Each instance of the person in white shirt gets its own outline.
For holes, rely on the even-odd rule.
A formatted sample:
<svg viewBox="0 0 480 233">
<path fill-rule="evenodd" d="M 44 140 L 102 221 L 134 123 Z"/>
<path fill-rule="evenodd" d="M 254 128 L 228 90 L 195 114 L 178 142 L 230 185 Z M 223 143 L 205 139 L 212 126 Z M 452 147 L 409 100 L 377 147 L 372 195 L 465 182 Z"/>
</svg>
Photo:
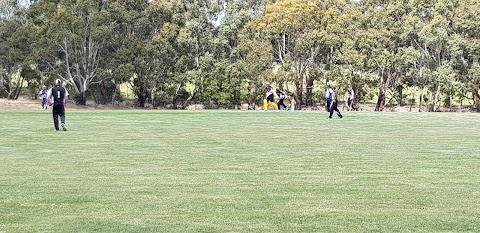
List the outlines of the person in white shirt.
<svg viewBox="0 0 480 233">
<path fill-rule="evenodd" d="M 271 84 L 268 82 L 265 83 L 266 87 L 266 92 L 264 101 L 263 106 L 264 111 L 268 110 L 268 107 L 271 106 L 276 110 L 278 110 L 278 108 L 274 101 L 274 93 L 275 91 Z"/>
<path fill-rule="evenodd" d="M 47 99 L 48 93 L 47 86 L 44 85 L 42 89 L 42 90 L 39 91 L 38 96 L 42 101 L 41 108 L 42 110 L 46 110 L 48 105 L 48 103 Z"/>
<path fill-rule="evenodd" d="M 353 107 L 353 103 L 355 96 L 354 91 L 350 86 L 347 93 L 347 111 L 351 111 L 354 110 Z"/>
</svg>

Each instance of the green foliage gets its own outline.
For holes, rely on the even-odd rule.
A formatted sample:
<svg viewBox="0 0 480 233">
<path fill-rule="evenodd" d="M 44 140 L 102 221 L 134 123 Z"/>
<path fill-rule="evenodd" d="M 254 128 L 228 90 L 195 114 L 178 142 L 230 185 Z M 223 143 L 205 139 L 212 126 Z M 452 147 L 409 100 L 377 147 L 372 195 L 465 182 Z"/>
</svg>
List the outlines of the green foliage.
<svg viewBox="0 0 480 233">
<path fill-rule="evenodd" d="M 14 1 L 2 0 L 3 7 L 0 13 L 0 96 L 13 98 L 20 88 L 12 77 L 25 66 L 33 66 L 41 84 L 61 77 L 84 104 L 91 88 L 100 90 L 106 79 L 116 84 L 129 83 L 141 107 L 148 103 L 184 108 L 191 103 L 200 103 L 210 106 L 230 106 L 247 103 L 253 106 L 261 101 L 262 82 L 269 81 L 293 91 L 299 105 L 312 105 L 323 101 L 322 93 L 325 81 L 333 81 L 342 94 L 351 86 L 358 95 L 358 99 L 376 97 L 377 110 L 403 103 L 403 98 L 415 98 L 410 94 L 404 95 L 403 89 L 417 90 L 421 110 L 437 111 L 442 106 L 450 105 L 449 100 L 462 100 L 473 95 L 473 107 L 479 104 L 478 92 L 480 84 L 477 66 L 480 58 L 480 23 L 477 17 L 480 13 L 480 2 L 473 0 L 426 0 L 392 1 L 365 0 L 359 1 L 337 0 L 322 1 L 302 0 L 261 1 L 253 0 L 220 1 L 142 0 L 118 1 L 70 0 L 35 0 L 26 8 L 21 7 Z M 428 96 L 428 108 L 423 108 L 424 96 Z"/>
<path fill-rule="evenodd" d="M 120 92 L 117 88 L 117 87 L 116 83 L 115 83 L 110 80 L 106 80 L 100 83 L 101 84 L 96 85 L 89 90 L 89 97 L 90 97 L 94 100 L 96 104 L 113 104 L 124 101 L 123 100 L 123 99 L 119 92 Z"/>
</svg>

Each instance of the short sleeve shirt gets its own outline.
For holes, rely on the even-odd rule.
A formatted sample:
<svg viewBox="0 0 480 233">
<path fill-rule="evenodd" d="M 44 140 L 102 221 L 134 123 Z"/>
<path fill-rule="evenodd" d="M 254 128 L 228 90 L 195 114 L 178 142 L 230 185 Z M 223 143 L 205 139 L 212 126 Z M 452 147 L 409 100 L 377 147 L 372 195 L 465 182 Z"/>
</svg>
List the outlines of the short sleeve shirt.
<svg viewBox="0 0 480 233">
<path fill-rule="evenodd" d="M 56 86 L 48 90 L 48 96 L 53 96 L 51 97 L 52 99 L 54 104 L 64 104 L 64 99 L 69 95 L 67 90 L 63 87 L 59 86 Z"/>
</svg>

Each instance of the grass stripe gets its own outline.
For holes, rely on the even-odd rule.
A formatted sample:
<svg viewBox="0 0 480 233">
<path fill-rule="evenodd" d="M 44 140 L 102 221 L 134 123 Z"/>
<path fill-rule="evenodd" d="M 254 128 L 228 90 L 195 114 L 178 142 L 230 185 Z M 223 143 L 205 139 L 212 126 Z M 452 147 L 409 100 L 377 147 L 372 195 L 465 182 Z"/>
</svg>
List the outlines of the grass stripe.
<svg viewBox="0 0 480 233">
<path fill-rule="evenodd" d="M 480 232 L 480 183 L 478 141 L 480 134 L 480 119 L 478 114 L 464 113 L 380 113 L 346 112 L 344 119 L 327 119 L 326 112 L 185 111 L 96 110 L 67 110 L 67 132 L 53 132 L 50 112 L 32 111 L 0 111 L 0 232 L 274 232 Z"/>
</svg>

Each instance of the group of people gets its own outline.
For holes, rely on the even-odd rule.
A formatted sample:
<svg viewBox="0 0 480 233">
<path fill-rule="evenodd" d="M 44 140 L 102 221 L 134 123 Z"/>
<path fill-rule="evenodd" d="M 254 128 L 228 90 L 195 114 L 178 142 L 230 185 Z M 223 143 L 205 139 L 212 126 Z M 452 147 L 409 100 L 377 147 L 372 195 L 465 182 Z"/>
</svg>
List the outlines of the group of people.
<svg viewBox="0 0 480 233">
<path fill-rule="evenodd" d="M 280 110 L 282 106 L 288 111 L 288 107 L 284 104 L 285 97 L 286 97 L 285 93 L 278 88 L 277 87 L 275 92 L 273 86 L 268 82 L 265 83 L 266 87 L 266 97 L 264 100 L 263 107 L 264 111 L 268 110 L 269 106 L 273 108 L 278 111 Z M 329 114 L 329 118 L 331 119 L 335 111 L 339 117 L 343 119 L 343 115 L 340 112 L 338 108 L 337 94 L 335 90 L 332 86 L 330 82 L 327 82 L 327 89 L 325 95 L 327 102 L 327 107 Z M 347 105 L 347 111 L 354 110 L 353 104 L 355 96 L 352 88 L 348 88 L 347 97 L 346 101 Z M 277 95 L 278 99 L 277 105 L 275 102 L 274 99 L 274 93 Z M 292 108 L 294 108 L 295 102 L 291 103 Z M 294 99 L 292 96 L 291 100 L 294 101 Z"/>
<path fill-rule="evenodd" d="M 65 118 L 65 106 L 69 95 L 67 90 L 62 85 L 62 81 L 58 78 L 55 82 L 55 86 L 47 90 L 47 86 L 43 86 L 42 90 L 38 94 L 42 101 L 42 110 L 46 110 L 48 105 L 52 106 L 54 126 L 56 131 L 60 131 L 59 122 L 59 118 L 63 130 L 66 131 Z M 284 91 L 283 91 L 278 88 L 274 89 L 272 85 L 268 82 L 266 82 L 266 93 L 263 105 L 264 112 L 270 107 L 280 112 L 282 107 L 288 111 L 289 107 L 284 102 L 287 96 Z M 343 117 L 338 108 L 337 95 L 330 82 L 327 82 L 327 88 L 325 96 L 330 119 L 335 111 L 340 118 L 344 118 Z M 354 92 L 352 88 L 349 88 L 347 95 L 347 110 L 349 111 L 353 109 Z M 287 91 L 290 97 L 291 105 L 291 110 L 293 111 L 295 107 L 295 100 L 290 92 Z M 275 103 L 275 95 L 276 95 L 279 102 Z"/>
<path fill-rule="evenodd" d="M 69 96 L 68 91 L 62 86 L 62 82 L 59 78 L 55 82 L 55 86 L 47 90 L 47 86 L 43 86 L 42 90 L 38 94 L 42 101 L 42 110 L 46 110 L 48 105 L 52 106 L 53 118 L 54 123 L 55 131 L 60 131 L 59 122 L 59 117 L 61 125 L 63 131 L 66 131 L 65 118 L 65 106 Z"/>
<path fill-rule="evenodd" d="M 282 107 L 286 110 L 288 111 L 289 107 L 285 105 L 284 100 L 286 99 L 286 95 L 285 92 L 276 87 L 275 91 L 273 87 L 269 82 L 266 82 L 266 93 L 265 98 L 263 104 L 263 109 L 264 111 L 268 110 L 269 105 L 270 106 L 275 109 L 275 110 L 280 111 Z M 294 98 L 291 98 L 291 109 L 293 112 L 294 108 Z M 278 103 L 275 103 L 275 95 L 276 95 L 278 99 Z"/>
</svg>

